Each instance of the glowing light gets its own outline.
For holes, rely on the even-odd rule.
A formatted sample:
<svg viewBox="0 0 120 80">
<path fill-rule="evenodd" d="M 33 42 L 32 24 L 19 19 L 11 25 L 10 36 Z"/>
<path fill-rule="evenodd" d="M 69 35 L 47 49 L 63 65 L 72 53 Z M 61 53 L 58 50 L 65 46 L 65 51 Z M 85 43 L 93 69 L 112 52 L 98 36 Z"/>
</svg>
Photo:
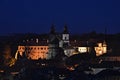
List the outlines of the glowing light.
<svg viewBox="0 0 120 80">
<path fill-rule="evenodd" d="M 17 51 L 15 55 L 15 59 L 17 60 L 18 50 Z"/>
<path fill-rule="evenodd" d="M 96 55 L 97 56 L 99 56 L 105 53 L 107 53 L 107 46 L 104 45 L 107 45 L 103 43 L 102 45 L 102 43 L 98 43 L 98 47 L 95 47 Z"/>
<path fill-rule="evenodd" d="M 88 48 L 86 47 L 78 47 L 78 51 L 81 53 L 84 53 L 88 51 Z"/>
</svg>

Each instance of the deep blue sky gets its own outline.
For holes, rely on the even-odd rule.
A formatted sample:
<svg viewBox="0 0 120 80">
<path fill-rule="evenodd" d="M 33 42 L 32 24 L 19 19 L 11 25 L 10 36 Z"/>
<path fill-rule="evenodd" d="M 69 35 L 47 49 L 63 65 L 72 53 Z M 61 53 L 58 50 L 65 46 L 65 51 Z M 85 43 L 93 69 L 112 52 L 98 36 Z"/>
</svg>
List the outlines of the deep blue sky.
<svg viewBox="0 0 120 80">
<path fill-rule="evenodd" d="M 104 32 L 105 27 L 107 27 L 107 33 L 119 33 L 120 31 L 119 26 L 120 28 L 120 0 L 0 0 L 0 34 L 17 33 L 26 33 L 30 32 L 39 33 L 48 33 L 52 23 L 54 23 L 58 32 L 61 32 L 63 29 L 64 24 L 68 24 L 69 30 L 72 33 L 83 33 L 90 32 L 94 30 L 97 32 Z"/>
</svg>

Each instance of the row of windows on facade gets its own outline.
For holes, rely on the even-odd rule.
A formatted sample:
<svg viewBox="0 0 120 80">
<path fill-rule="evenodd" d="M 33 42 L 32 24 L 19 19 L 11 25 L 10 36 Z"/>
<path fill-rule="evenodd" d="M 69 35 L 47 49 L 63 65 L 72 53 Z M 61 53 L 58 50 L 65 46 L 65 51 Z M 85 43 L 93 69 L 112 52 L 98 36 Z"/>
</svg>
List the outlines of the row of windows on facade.
<svg viewBox="0 0 120 80">
<path fill-rule="evenodd" d="M 43 53 L 41 54 L 46 54 L 48 52 L 34 52 L 39 54 Z M 28 54 L 32 52 L 28 51 L 27 54 L 28 52 Z"/>
<path fill-rule="evenodd" d="M 26 49 L 32 50 L 33 49 L 35 50 L 36 49 L 40 50 L 38 49 L 44 50 L 48 50 L 48 48 L 35 48 L 37 47 L 33 48 L 32 47 L 30 49 L 29 47 L 27 48 Z M 19 48 L 22 49 L 24 50 L 25 49 L 23 46 L 23 48 Z"/>
<path fill-rule="evenodd" d="M 30 59 L 45 59 L 47 58 L 43 56 L 43 57 L 34 56 L 31 56 L 27 58 Z"/>
</svg>

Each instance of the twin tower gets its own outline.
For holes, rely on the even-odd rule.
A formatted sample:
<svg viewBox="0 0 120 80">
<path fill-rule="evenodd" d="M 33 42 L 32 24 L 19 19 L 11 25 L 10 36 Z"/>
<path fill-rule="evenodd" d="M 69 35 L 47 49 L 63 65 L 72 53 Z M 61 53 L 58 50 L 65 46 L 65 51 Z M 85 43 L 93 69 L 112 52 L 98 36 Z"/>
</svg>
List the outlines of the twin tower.
<svg viewBox="0 0 120 80">
<path fill-rule="evenodd" d="M 55 28 L 56 27 L 52 24 L 49 35 L 49 42 L 48 47 L 49 47 L 47 59 L 53 59 L 57 56 L 61 55 L 61 54 L 65 52 L 61 52 L 61 49 L 65 50 L 63 49 L 66 48 L 68 45 L 69 47 L 69 32 L 66 24 L 64 27 L 64 28 L 63 32 L 59 34 L 59 33 L 56 32 Z"/>
<path fill-rule="evenodd" d="M 61 45 L 58 46 L 63 47 L 64 47 L 68 45 L 69 45 L 69 32 L 66 24 L 64 27 L 63 32 L 59 34 L 59 33 L 56 32 L 55 28 L 56 27 L 52 24 L 49 36 L 49 41 L 53 40 L 55 37 L 60 41 L 58 42 L 63 42 L 63 46 Z"/>
</svg>

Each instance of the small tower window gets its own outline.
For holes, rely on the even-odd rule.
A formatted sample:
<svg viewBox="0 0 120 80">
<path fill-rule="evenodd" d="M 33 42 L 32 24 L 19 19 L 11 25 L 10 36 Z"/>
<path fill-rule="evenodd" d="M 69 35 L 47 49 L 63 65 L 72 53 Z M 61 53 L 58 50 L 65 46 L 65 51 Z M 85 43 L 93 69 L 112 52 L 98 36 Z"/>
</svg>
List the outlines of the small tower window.
<svg viewBox="0 0 120 80">
<path fill-rule="evenodd" d="M 65 37 L 65 40 L 67 40 L 67 37 Z"/>
</svg>

